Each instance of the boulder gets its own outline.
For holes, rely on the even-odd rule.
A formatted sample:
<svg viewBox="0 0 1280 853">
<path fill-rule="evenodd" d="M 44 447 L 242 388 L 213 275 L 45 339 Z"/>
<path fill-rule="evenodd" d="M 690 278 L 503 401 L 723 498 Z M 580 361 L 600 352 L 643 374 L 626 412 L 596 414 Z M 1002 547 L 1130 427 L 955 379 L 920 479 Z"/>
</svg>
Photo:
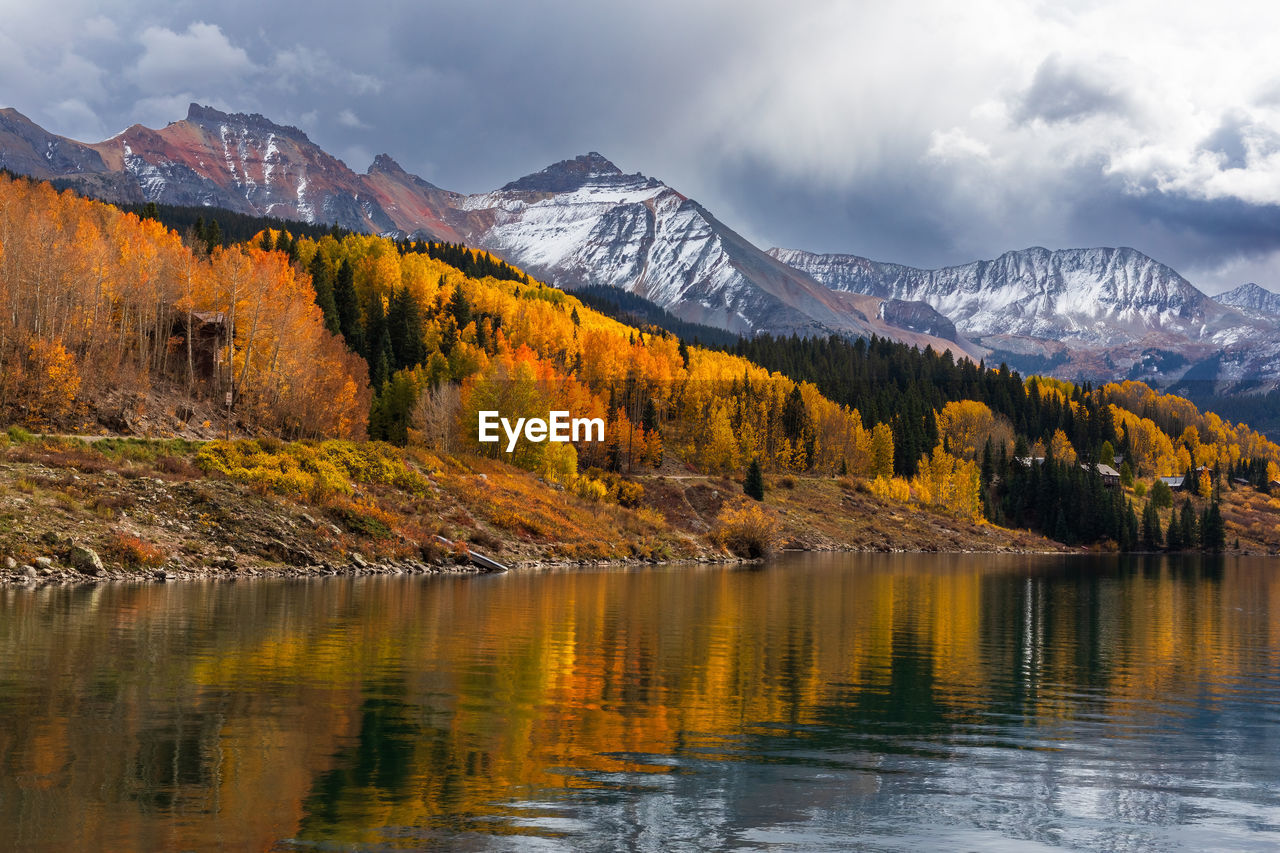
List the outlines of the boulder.
<svg viewBox="0 0 1280 853">
<path fill-rule="evenodd" d="M 84 546 L 77 545 L 72 547 L 69 557 L 72 566 L 85 574 L 98 576 L 105 572 L 104 566 L 98 554 L 91 549 Z"/>
</svg>

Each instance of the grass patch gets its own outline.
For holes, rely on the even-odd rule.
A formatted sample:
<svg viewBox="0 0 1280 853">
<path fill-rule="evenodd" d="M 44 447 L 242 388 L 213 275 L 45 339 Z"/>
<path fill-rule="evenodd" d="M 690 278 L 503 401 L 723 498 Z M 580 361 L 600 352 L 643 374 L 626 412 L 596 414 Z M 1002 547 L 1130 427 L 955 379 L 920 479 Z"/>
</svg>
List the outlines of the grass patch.
<svg viewBox="0 0 1280 853">
<path fill-rule="evenodd" d="M 373 504 L 344 500 L 336 500 L 327 509 L 327 513 L 337 522 L 350 533 L 370 539 L 390 539 L 393 535 L 392 527 L 394 520 L 388 513 Z"/>
</svg>

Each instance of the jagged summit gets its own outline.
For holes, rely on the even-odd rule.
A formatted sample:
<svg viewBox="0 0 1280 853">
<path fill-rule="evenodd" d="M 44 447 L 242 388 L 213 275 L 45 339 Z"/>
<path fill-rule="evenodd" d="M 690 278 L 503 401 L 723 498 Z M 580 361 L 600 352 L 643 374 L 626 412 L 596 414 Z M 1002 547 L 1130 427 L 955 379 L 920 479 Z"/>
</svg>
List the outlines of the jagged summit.
<svg viewBox="0 0 1280 853">
<path fill-rule="evenodd" d="M 370 178 L 383 177 L 393 182 L 431 191 L 462 197 L 457 194 L 444 190 L 415 174 L 408 172 L 394 159 L 389 154 L 381 153 L 375 156 L 365 175 Z"/>
<path fill-rule="evenodd" d="M 394 175 L 407 174 L 401 165 L 388 154 L 384 153 L 377 154 L 367 172 L 368 174 L 372 174 L 376 172 L 380 172 Z"/>
<path fill-rule="evenodd" d="M 571 192 L 589 184 L 607 186 L 641 183 L 656 186 L 661 183 L 638 172 L 631 175 L 624 174 L 615 164 L 599 153 L 594 151 L 568 160 L 560 161 L 538 172 L 521 178 L 502 187 L 502 192 L 547 192 L 554 193 Z"/>
<path fill-rule="evenodd" d="M 292 137 L 308 144 L 310 141 L 305 132 L 294 126 L 277 124 L 259 113 L 227 113 L 212 107 L 202 105 L 192 102 L 189 106 L 186 120 L 202 126 L 236 125 Z"/>
</svg>

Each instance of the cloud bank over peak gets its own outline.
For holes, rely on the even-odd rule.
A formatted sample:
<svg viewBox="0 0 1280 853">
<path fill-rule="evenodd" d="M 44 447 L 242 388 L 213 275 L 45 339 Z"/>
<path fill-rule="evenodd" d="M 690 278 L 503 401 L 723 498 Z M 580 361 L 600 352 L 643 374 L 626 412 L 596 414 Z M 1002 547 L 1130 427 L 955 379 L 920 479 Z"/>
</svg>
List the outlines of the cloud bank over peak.
<svg viewBox="0 0 1280 853">
<path fill-rule="evenodd" d="M 908 4 L 799 0 L 784 12 L 762 0 L 692 4 L 660 0 L 638 7 L 555 0 L 532 7 L 491 1 L 410 6 L 375 0 L 360 15 L 330 14 L 294 0 L 269 5 L 235 0 L 212 6 L 66 0 L 58 16 L 32 5 L 9 8 L 0 35 L 0 82 L 14 106 L 54 132 L 95 141 L 138 121 L 155 127 L 182 117 L 190 100 L 294 124 L 362 170 L 371 151 L 384 150 L 434 183 L 464 191 L 484 191 L 582 151 L 603 150 L 626 171 L 644 170 L 692 195 L 754 241 L 931 266 L 993 256 L 1012 247 L 1130 245 L 1171 264 L 1209 291 L 1235 286 L 1243 275 L 1280 287 L 1280 71 L 1264 33 L 1280 28 L 1280 7 L 1262 3 L 1166 4 L 1143 0 L 1017 4 L 928 0 Z"/>
</svg>

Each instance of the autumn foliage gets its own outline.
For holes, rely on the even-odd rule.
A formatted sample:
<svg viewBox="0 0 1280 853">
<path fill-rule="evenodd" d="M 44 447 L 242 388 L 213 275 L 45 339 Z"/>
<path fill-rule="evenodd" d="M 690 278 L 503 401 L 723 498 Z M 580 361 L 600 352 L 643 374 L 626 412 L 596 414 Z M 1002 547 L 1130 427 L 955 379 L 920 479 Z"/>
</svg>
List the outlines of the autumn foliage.
<svg viewBox="0 0 1280 853">
<path fill-rule="evenodd" d="M 388 456 L 386 444 L 360 449 L 344 439 L 379 439 L 447 456 L 468 455 L 511 462 L 592 507 L 641 501 L 625 478 L 671 464 L 710 475 L 737 475 L 756 459 L 764 472 L 850 477 L 887 501 L 911 500 L 969 519 L 1069 528 L 1103 495 L 1111 522 L 1089 521 L 1092 532 L 1123 528 L 1131 506 L 1077 470 L 1114 460 L 1127 482 L 1195 471 L 1193 487 L 1207 497 L 1226 473 L 1247 471 L 1251 484 L 1280 478 L 1280 448 L 1259 433 L 1133 381 L 1096 388 L 984 367 L 882 341 L 758 339 L 738 345 L 774 358 L 772 371 L 738 354 L 688 345 L 662 329 L 627 326 L 491 257 L 462 247 L 336 233 L 313 240 L 267 229 L 247 244 L 226 248 L 40 183 L 0 176 L 0 412 L 8 422 L 43 428 L 70 428 L 106 411 L 126 412 L 154 388 L 218 410 L 229 393 L 237 432 L 308 440 L 284 451 L 252 442 L 210 444 L 199 456 L 202 468 L 270 491 L 346 500 Z M 560 444 L 519 441 L 514 448 L 477 441 L 477 412 L 495 409 L 512 422 L 560 410 L 605 423 L 605 439 Z M 1049 459 L 1064 471 L 1045 479 L 1018 460 Z M 1075 513 L 1048 505 L 1069 492 L 1079 498 Z M 532 533 L 548 525 L 528 518 L 519 525 Z"/>
<path fill-rule="evenodd" d="M 298 436 L 362 436 L 368 407 L 365 368 L 324 326 L 309 282 L 281 254 L 250 248 L 216 249 L 210 257 L 185 245 L 179 235 L 159 224 L 39 183 L 4 176 L 0 178 L 0 307 L 0 410 L 8 421 L 37 426 L 71 427 L 76 417 L 94 407 L 127 409 L 131 400 L 157 385 L 171 386 L 191 399 L 218 399 L 231 391 L 236 418 L 244 424 Z M 213 330 L 205 340 L 195 340 L 201 327 Z M 210 370 L 200 370 L 199 359 L 208 361 Z"/>
</svg>

